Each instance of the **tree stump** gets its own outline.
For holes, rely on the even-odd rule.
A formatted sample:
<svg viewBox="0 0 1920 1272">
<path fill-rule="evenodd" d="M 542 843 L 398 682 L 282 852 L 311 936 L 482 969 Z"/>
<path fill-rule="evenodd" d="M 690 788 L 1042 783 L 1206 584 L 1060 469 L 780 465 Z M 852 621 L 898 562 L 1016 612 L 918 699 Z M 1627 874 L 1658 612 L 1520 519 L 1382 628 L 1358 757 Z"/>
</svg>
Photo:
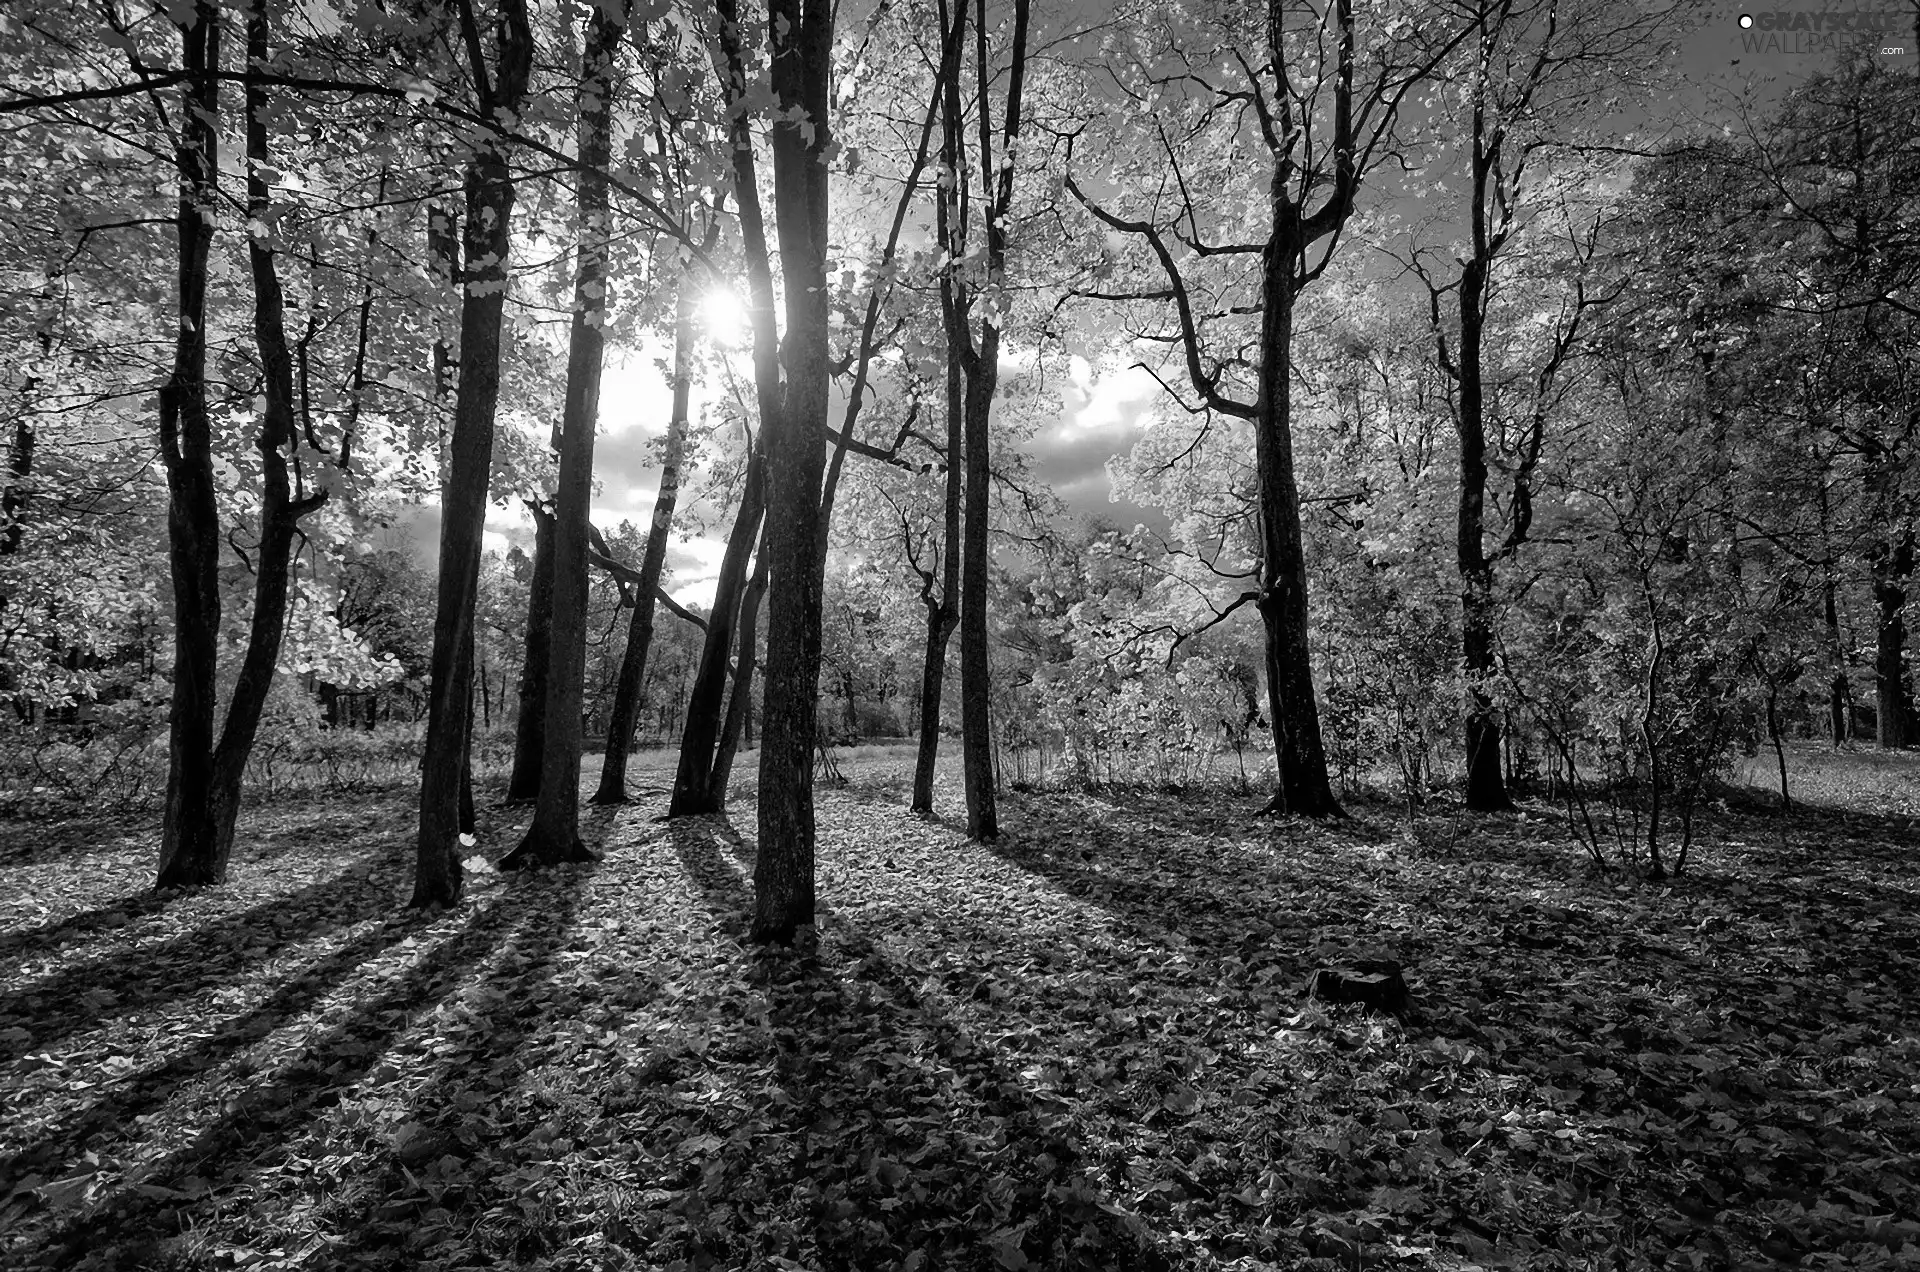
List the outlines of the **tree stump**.
<svg viewBox="0 0 1920 1272">
<path fill-rule="evenodd" d="M 1409 1007 L 1410 999 L 1400 963 L 1389 960 L 1354 960 L 1333 966 L 1319 968 L 1311 976 L 1306 991 L 1309 996 L 1321 1002 L 1358 1005 L 1395 1014 L 1403 1013 Z"/>
</svg>

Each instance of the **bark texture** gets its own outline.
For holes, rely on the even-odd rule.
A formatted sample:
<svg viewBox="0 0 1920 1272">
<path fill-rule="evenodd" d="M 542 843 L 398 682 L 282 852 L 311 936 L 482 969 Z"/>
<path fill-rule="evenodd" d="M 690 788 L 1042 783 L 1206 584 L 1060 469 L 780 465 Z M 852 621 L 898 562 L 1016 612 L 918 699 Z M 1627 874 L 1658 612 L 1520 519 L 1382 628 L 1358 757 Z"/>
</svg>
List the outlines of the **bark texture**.
<svg viewBox="0 0 1920 1272">
<path fill-rule="evenodd" d="M 834 17 L 830 0 L 769 0 L 768 27 L 772 88 L 781 113 L 772 129 L 773 187 L 785 299 L 785 337 L 775 331 L 770 265 L 750 150 L 736 143 L 734 156 L 754 316 L 755 376 L 768 462 L 768 633 L 757 808 L 758 834 L 751 938 L 760 942 L 790 942 L 815 919 L 813 769 L 820 657 L 823 560 L 818 548 L 830 368 L 827 257 L 829 198 L 825 154 L 832 143 L 830 90 Z M 720 0 L 730 96 L 738 101 L 748 88 L 733 0 Z"/>
<path fill-rule="evenodd" d="M 1276 183 L 1272 234 L 1265 248 L 1259 382 L 1254 421 L 1261 553 L 1257 607 L 1265 627 L 1265 671 L 1276 750 L 1278 788 L 1267 809 L 1274 813 L 1324 817 L 1341 812 L 1329 780 L 1311 668 L 1307 580 L 1291 434 L 1292 343 L 1296 278 L 1306 241 L 1299 208 Z"/>
<path fill-rule="evenodd" d="M 159 434 L 168 490 L 169 567 L 175 614 L 173 684 L 169 715 L 169 768 L 157 886 L 170 888 L 222 882 L 227 862 L 218 855 L 211 816 L 212 772 L 216 703 L 216 653 L 221 614 L 217 572 L 218 531 L 206 386 L 206 299 L 218 169 L 219 6 L 200 0 L 182 31 L 182 66 L 185 73 L 174 160 L 178 176 L 176 284 L 177 329 L 172 371 L 159 396 Z"/>
</svg>

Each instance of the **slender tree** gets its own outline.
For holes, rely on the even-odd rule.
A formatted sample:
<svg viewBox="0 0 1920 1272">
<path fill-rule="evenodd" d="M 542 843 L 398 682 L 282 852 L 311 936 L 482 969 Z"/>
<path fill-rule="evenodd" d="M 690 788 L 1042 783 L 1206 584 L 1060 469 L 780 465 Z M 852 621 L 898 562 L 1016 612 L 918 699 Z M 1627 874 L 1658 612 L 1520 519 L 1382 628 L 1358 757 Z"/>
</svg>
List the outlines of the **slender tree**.
<svg viewBox="0 0 1920 1272">
<path fill-rule="evenodd" d="M 262 470 L 260 539 L 252 556 L 254 588 L 248 636 L 217 744 L 209 757 L 176 757 L 171 776 L 206 773 L 204 792 L 171 791 L 158 883 L 162 887 L 214 883 L 224 879 L 239 809 L 244 776 L 276 669 L 285 627 L 294 542 L 300 519 L 326 501 L 327 491 L 297 492 L 289 461 L 301 444 L 295 416 L 294 359 L 285 328 L 285 305 L 272 238 L 268 96 L 256 77 L 267 72 L 270 54 L 268 0 L 254 0 L 248 16 L 245 115 L 249 263 L 254 296 L 253 328 L 261 364 L 264 408 L 256 442 Z M 175 550 L 195 559 L 187 572 L 199 583 L 216 576 L 219 543 L 217 509 L 212 506 L 211 443 L 199 437 L 169 458 L 169 468 L 202 467 L 191 484 L 207 496 L 182 508 L 193 527 Z M 210 645 L 218 638 L 219 604 L 216 589 L 209 609 L 186 625 L 189 638 Z M 197 20 L 217 49 L 217 18 L 196 9 Z M 197 410 L 199 427 L 206 426 L 203 386 Z M 200 813 L 198 823 L 185 820 L 190 805 Z M 204 650 L 204 666 L 212 666 L 212 648 Z M 200 291 L 200 321 L 204 323 L 204 290 Z M 206 703 L 209 732 L 213 704 Z M 201 150 L 211 159 L 211 140 Z M 218 56 L 208 53 L 209 70 Z"/>
<path fill-rule="evenodd" d="M 756 557 L 756 565 L 742 599 L 738 623 L 738 650 L 722 732 L 718 744 L 712 780 L 717 799 L 724 807 L 734 761 L 751 716 L 754 675 L 757 663 L 757 632 L 760 609 L 767 585 L 767 558 L 763 547 Z"/>
<path fill-rule="evenodd" d="M 459 899 L 463 882 L 458 843 L 461 772 L 468 744 L 473 624 L 495 413 L 499 392 L 500 332 L 508 279 L 514 185 L 503 139 L 490 135 L 479 140 L 467 170 L 459 378 L 443 502 L 427 736 L 423 764 L 413 906 L 449 906 Z M 525 0 L 501 0 L 492 67 L 482 51 L 483 37 L 471 0 L 458 0 L 461 31 L 480 108 L 490 119 L 517 112 L 528 89 L 534 43 Z"/>
<path fill-rule="evenodd" d="M 923 580 L 919 593 L 925 613 L 918 740 L 910 810 L 923 816 L 933 816 L 933 789 L 940 733 L 941 706 L 949 641 L 959 622 L 959 582 L 962 500 L 962 469 L 953 459 L 964 450 L 964 421 L 958 359 L 948 358 L 946 380 L 946 438 L 949 461 L 946 465 L 942 500 L 943 532 L 937 559 L 940 572 L 936 590 L 934 562 L 923 568 L 914 555 L 909 532 L 908 553 L 911 565 Z"/>
<path fill-rule="evenodd" d="M 217 205 L 220 9 L 212 0 L 199 0 L 181 27 L 183 81 L 174 156 L 178 177 L 176 283 L 177 324 L 172 372 L 159 397 L 160 449 L 169 492 L 169 563 L 175 613 L 173 685 L 169 717 L 169 769 L 158 883 L 163 886 L 218 883 L 226 869 L 211 830 L 212 754 L 214 744 L 216 652 L 220 613 L 217 567 L 218 529 L 205 375 L 208 265 Z"/>
<path fill-rule="evenodd" d="M 947 76 L 943 134 L 945 168 L 951 175 L 938 219 L 949 264 L 940 282 L 949 357 L 958 362 L 962 373 L 962 449 L 965 472 L 960 550 L 959 617 L 963 773 L 969 837 L 992 840 L 998 833 L 990 710 L 991 695 L 988 616 L 990 421 L 999 372 L 1000 330 L 991 305 L 982 306 L 974 332 L 976 300 L 1006 282 L 1008 214 L 1012 208 L 1030 15 L 1029 0 L 1015 0 L 1002 125 L 997 155 L 989 86 L 993 79 L 985 0 L 975 0 L 974 42 L 977 95 L 977 160 L 984 203 L 980 219 L 984 250 L 984 276 L 975 281 L 959 265 L 967 255 L 971 230 L 967 183 L 966 123 L 957 68 Z M 953 22 L 964 32 L 964 13 L 957 13 Z"/>
<path fill-rule="evenodd" d="M 789 942 L 814 919 L 812 768 L 820 645 L 822 566 L 819 537 L 830 365 L 827 260 L 833 18 L 831 0 L 768 0 L 766 29 L 775 112 L 771 132 L 773 193 L 785 304 L 784 339 L 776 321 L 772 269 L 747 102 L 751 81 L 736 0 L 716 0 L 719 21 L 717 58 L 730 115 L 734 184 L 748 276 L 755 390 L 766 454 L 769 533 L 767 540 L 769 632 L 760 763 L 755 909 L 750 931 L 756 941 Z M 727 551 L 743 556 L 753 537 L 736 536 Z M 728 615 L 716 604 L 714 626 Z"/>
<path fill-rule="evenodd" d="M 606 169 L 611 153 L 617 55 L 630 5 L 624 1 L 593 8 L 586 41 L 579 104 L 578 253 L 558 485 L 554 518 L 554 593 L 541 782 L 535 816 L 521 844 L 499 863 L 503 870 L 593 857 L 577 835 L 589 560 L 588 540 L 593 458 L 604 356 L 603 330 L 607 306 L 610 223 Z"/>
<path fill-rule="evenodd" d="M 669 817 L 719 814 L 725 807 L 713 780 L 715 758 L 722 729 L 725 696 L 741 598 L 754 545 L 760 534 L 767 489 L 766 433 L 765 425 L 750 445 L 741 499 L 724 551 L 701 655 L 689 697 L 669 811 Z"/>
<path fill-rule="evenodd" d="M 1449 385 L 1460 460 L 1454 543 L 1461 615 L 1461 655 L 1470 686 L 1464 720 L 1467 806 L 1480 812 L 1508 809 L 1499 714 L 1487 687 L 1495 672 L 1497 625 L 1496 570 L 1522 550 L 1531 532 L 1534 489 L 1548 420 L 1558 406 L 1567 364 L 1589 307 L 1611 297 L 1589 293 L 1583 271 L 1593 245 L 1573 233 L 1573 297 L 1555 318 L 1543 357 L 1518 376 L 1503 369 L 1498 351 L 1489 351 L 1489 325 L 1505 265 L 1536 216 L 1535 190 L 1555 178 L 1550 151 L 1567 140 L 1593 97 L 1643 73 L 1622 74 L 1632 57 L 1643 69 L 1672 10 L 1659 6 L 1627 12 L 1584 0 L 1474 0 L 1465 10 L 1470 29 L 1456 79 L 1466 106 L 1458 137 L 1466 252 L 1445 249 L 1433 265 L 1416 246 L 1408 263 L 1427 286 L 1438 363 Z M 1505 526 L 1499 525 L 1499 491 L 1489 510 L 1490 464 L 1506 478 Z M 1489 549 L 1490 530 L 1500 537 Z M 1450 303 L 1451 323 L 1441 312 Z"/>
<path fill-rule="evenodd" d="M 665 439 L 660 480 L 637 578 L 633 581 L 633 607 L 610 711 L 600 779 L 591 802 L 602 805 L 627 803 L 626 771 L 639 715 L 640 695 L 654 632 L 655 600 L 664 570 L 665 557 L 680 485 L 689 424 L 689 405 L 697 303 L 696 283 L 690 267 L 682 274 L 676 310 L 671 414 Z"/>
<path fill-rule="evenodd" d="M 540 790 L 545 744 L 545 729 L 554 598 L 554 512 L 542 502 L 530 500 L 525 505 L 534 523 L 535 541 L 531 557 L 521 665 L 517 689 L 518 713 L 515 728 L 515 747 L 505 796 L 510 802 L 534 801 Z"/>
<path fill-rule="evenodd" d="M 1298 3 L 1270 0 L 1258 25 L 1236 16 L 1228 22 L 1217 75 L 1144 68 L 1148 87 L 1193 101 L 1199 124 L 1183 144 L 1154 124 L 1174 184 L 1172 223 L 1119 215 L 1088 194 L 1070 169 L 1066 187 L 1106 229 L 1145 242 L 1166 282 L 1165 288 L 1111 297 L 1124 300 L 1171 299 L 1178 325 L 1174 339 L 1201 410 L 1251 424 L 1257 474 L 1258 578 L 1251 598 L 1265 627 L 1265 674 L 1276 752 L 1278 788 L 1262 812 L 1320 817 L 1341 815 L 1330 783 L 1312 674 L 1307 579 L 1293 441 L 1296 298 L 1326 270 L 1355 210 L 1366 176 L 1389 157 L 1403 100 L 1456 48 L 1471 27 L 1425 29 L 1398 5 L 1373 15 L 1381 26 L 1363 31 L 1351 0 Z M 1187 185 L 1182 150 L 1238 143 L 1243 128 L 1253 128 L 1265 178 L 1265 238 L 1249 242 L 1208 242 L 1200 229 L 1206 214 Z M 1250 347 L 1209 363 L 1202 339 L 1205 320 L 1247 311 L 1197 315 L 1183 260 L 1202 262 L 1215 257 L 1256 259 L 1258 332 Z M 1253 378 L 1254 401 L 1236 399 L 1228 388 L 1241 367 Z M 1258 48 L 1260 61 L 1250 63 L 1246 47 Z"/>
</svg>

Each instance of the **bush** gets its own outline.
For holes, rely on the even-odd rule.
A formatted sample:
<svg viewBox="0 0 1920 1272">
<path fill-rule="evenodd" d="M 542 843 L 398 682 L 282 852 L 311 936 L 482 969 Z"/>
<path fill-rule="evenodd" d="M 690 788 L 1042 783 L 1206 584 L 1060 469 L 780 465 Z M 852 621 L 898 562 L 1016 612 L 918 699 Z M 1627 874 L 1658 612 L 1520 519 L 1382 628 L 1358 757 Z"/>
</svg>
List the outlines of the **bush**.
<svg viewBox="0 0 1920 1272">
<path fill-rule="evenodd" d="M 33 816 L 77 808 L 110 813 L 157 809 L 164 799 L 168 758 L 165 702 L 136 698 L 92 708 L 86 723 L 0 732 L 0 816 Z M 275 686 L 248 762 L 242 798 L 250 802 L 303 793 L 350 794 L 401 787 L 417 781 L 425 726 L 417 722 L 384 723 L 373 729 L 324 726 L 315 702 L 286 680 Z M 511 757 L 512 735 L 498 731 L 475 735 L 473 746 L 476 773 L 503 771 Z"/>
<path fill-rule="evenodd" d="M 164 792 L 167 759 L 164 733 L 147 730 L 60 729 L 10 733 L 0 737 L 0 815 L 31 816 L 73 805 L 111 814 L 156 805 Z"/>
</svg>

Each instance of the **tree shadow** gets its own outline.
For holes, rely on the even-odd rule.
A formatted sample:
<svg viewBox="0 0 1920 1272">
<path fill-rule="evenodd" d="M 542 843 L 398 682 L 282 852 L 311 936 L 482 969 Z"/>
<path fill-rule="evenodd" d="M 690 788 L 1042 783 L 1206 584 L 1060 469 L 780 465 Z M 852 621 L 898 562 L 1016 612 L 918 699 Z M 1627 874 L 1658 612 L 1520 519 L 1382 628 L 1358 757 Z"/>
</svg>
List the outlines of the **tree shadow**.
<svg viewBox="0 0 1920 1272">
<path fill-rule="evenodd" d="M 697 886 L 719 929 L 734 939 L 745 940 L 753 903 L 750 883 L 753 853 L 742 836 L 725 815 L 677 818 L 664 823 L 668 839 L 680 861 L 688 879 Z M 729 858 L 740 864 L 746 873 L 729 862 Z"/>
<path fill-rule="evenodd" d="M 1676 1166 L 1687 1155 L 1720 1176 L 1708 1201 L 1757 1208 L 1846 1188 L 1872 1193 L 1870 1136 L 1849 1140 L 1872 1116 L 1874 1092 L 1899 1083 L 1899 1051 L 1883 1046 L 1890 1022 L 1920 1018 L 1910 967 L 1920 925 L 1905 898 L 1880 882 L 1905 870 L 1896 819 L 1853 816 L 1856 843 L 1837 844 L 1811 819 L 1776 849 L 1754 829 L 1738 872 L 1660 887 L 1586 881 L 1537 842 L 1542 830 L 1509 822 L 1470 837 L 1450 856 L 1414 861 L 1399 844 L 1328 829 L 1246 866 L 1229 840 L 1261 837 L 1207 833 L 1220 817 L 1128 793 L 1043 807 L 1015 799 L 999 844 L 930 844 L 923 869 L 952 851 L 957 871 L 940 914 L 915 913 L 920 895 L 873 915 L 876 932 L 917 923 L 916 948 L 976 949 L 969 967 L 942 966 L 947 995 L 995 1003 L 1005 981 L 1032 1019 L 1067 1018 L 1053 975 L 1013 975 L 1016 957 L 988 914 L 969 904 L 959 862 L 985 853 L 1104 913 L 1112 931 L 1178 950 L 1175 938 L 1216 958 L 1193 978 L 1173 975 L 1178 959 L 1088 969 L 1087 999 L 1156 1004 L 1166 1032 L 1140 1044 L 1171 1053 L 1217 1039 L 1224 1028 L 1272 1056 L 1274 1023 L 1300 1006 L 1290 974 L 1261 985 L 1244 974 L 1259 965 L 1300 974 L 1299 955 L 1324 939 L 1378 932 L 1410 963 L 1422 1042 L 1388 1028 L 1378 1043 L 1348 1009 L 1302 1014 L 1288 1032 L 1373 1049 L 1379 1060 L 1340 1077 L 1290 1070 L 1289 1080 L 1317 1084 L 1334 1107 L 1325 1113 L 1278 1097 L 1268 1118 L 1281 1142 L 1342 1129 L 1340 1101 L 1379 1101 L 1378 1074 L 1417 1066 L 1444 1075 L 1406 1109 L 1452 1132 L 1479 1125 L 1486 1090 L 1504 1089 L 1519 1115 L 1560 1117 L 1599 1153 L 1535 1153 L 1522 1137 L 1511 1160 L 1572 1197 L 1594 1196 L 1625 1227 L 1678 1223 L 1669 1173 L 1601 1178 L 1607 1151 Z M 1740 1150 L 1733 1135 L 1687 1131 L 1707 1118 L 1765 1125 L 1786 1107 L 1829 1108 L 1849 1124 L 1820 1149 Z M 1355 1161 L 1311 1162 L 1290 1203 L 1334 1210 L 1364 1205 L 1383 1178 Z M 1458 1225 L 1484 1237 L 1502 1221 L 1482 1198 L 1455 1201 Z M 1110 1057 L 1121 1048 L 1100 1022 L 1078 1054 Z M 842 851 L 857 876 L 880 855 L 851 840 Z M 1169 1019 L 1183 993 L 1205 1019 Z M 1209 1103 L 1230 1092 L 1210 1068 Z M 1455 1221 L 1434 1212 L 1429 1229 L 1445 1233 Z M 1024 1050 L 1060 1050 L 1057 1035 Z"/>
<path fill-rule="evenodd" d="M 119 1133 L 132 1129 L 139 1118 L 161 1108 L 184 1082 L 215 1068 L 307 1010 L 355 969 L 413 933 L 419 924 L 410 916 L 397 916 L 377 927 L 349 939 L 341 947 L 302 968 L 244 1014 L 221 1022 L 212 1033 L 169 1055 L 160 1067 L 133 1075 L 121 1088 L 97 1098 L 38 1131 L 35 1143 L 0 1165 L 0 1196 L 10 1190 L 13 1182 L 32 1173 L 54 1179 L 75 1164 L 84 1152 L 99 1150 Z"/>
<path fill-rule="evenodd" d="M 45 957 L 70 944 L 102 933 L 128 930 L 135 922 L 163 911 L 172 898 L 143 888 L 56 920 L 0 934 L 0 961 L 21 957 Z"/>
<path fill-rule="evenodd" d="M 69 816 L 11 822 L 0 820 L 0 871 L 56 864 L 125 851 L 130 842 L 141 842 L 150 836 L 153 828 L 148 817 L 118 814 L 103 816 Z"/>
<path fill-rule="evenodd" d="M 0 1064 L 33 1050 L 47 1050 L 70 1035 L 114 1017 L 156 1008 L 234 983 L 246 969 L 294 946 L 390 909 L 400 864 L 389 860 L 370 871 L 361 862 L 288 893 L 271 896 L 245 909 L 218 915 L 200 926 L 161 941 L 80 962 L 17 989 L 10 997 L 11 1010 L 0 1011 L 0 1027 L 18 1027 L 28 1035 L 26 1042 L 0 1042 Z"/>
<path fill-rule="evenodd" d="M 48 1224 L 37 1244 L 59 1267 L 90 1251 L 97 1260 L 108 1250 L 108 1266 L 133 1267 L 156 1255 L 159 1240 L 191 1229 L 223 1205 L 222 1195 L 251 1176 L 370 1072 L 416 1015 L 432 1007 L 459 986 L 469 969 L 500 943 L 542 926 L 543 913 L 515 903 L 511 892 L 489 906 L 468 911 L 453 930 L 383 986 L 357 997 L 346 1017 L 309 1039 L 294 1057 L 223 1103 L 220 1112 L 180 1147 L 142 1165 L 92 1201 L 81 1214 Z"/>
<path fill-rule="evenodd" d="M 580 812 L 580 838 L 587 848 L 597 856 L 605 854 L 608 850 L 608 843 L 625 807 L 617 805 L 595 805 L 583 803 Z"/>
<path fill-rule="evenodd" d="M 1059 801 L 1024 797 L 1009 799 L 1011 827 L 998 840 L 976 846 L 999 860 L 1041 878 L 1061 892 L 1107 912 L 1126 930 L 1163 944 L 1173 935 L 1209 952 L 1270 961 L 1289 947 L 1311 945 L 1315 931 L 1329 928 L 1364 929 L 1381 896 L 1349 881 L 1360 869 L 1342 870 L 1336 859 L 1361 830 L 1353 827 L 1341 838 L 1336 828 L 1316 827 L 1312 870 L 1303 868 L 1302 855 L 1251 842 L 1241 821 L 1238 835 L 1225 837 L 1226 824 L 1198 827 L 1154 797 L 1110 794 L 1082 798 L 1124 823 L 1124 830 L 1105 835 L 1079 810 Z"/>
<path fill-rule="evenodd" d="M 897 1266 L 917 1254 L 929 1269 L 1166 1269 L 1170 1264 L 1147 1224 L 1112 1207 L 1080 1168 L 1081 1149 L 1008 1068 L 999 1053 L 955 1022 L 861 932 L 823 905 L 831 932 L 815 948 L 758 952 L 751 987 L 764 1000 L 779 1091 L 773 1098 L 776 1145 L 757 1144 L 751 1155 L 721 1149 L 719 1178 L 759 1176 L 768 1194 L 782 1196 L 781 1176 L 791 1176 L 791 1249 L 749 1251 L 725 1228 L 688 1222 L 676 1231 L 655 1232 L 647 1254 L 734 1265 L 773 1253 L 833 1272 Z M 738 836 L 710 824 L 676 831 L 673 845 L 716 918 L 729 930 L 742 930 L 751 892 L 742 876 L 748 851 Z M 772 1185 L 764 1183 L 769 1166 L 780 1172 Z"/>
<path fill-rule="evenodd" d="M 464 987 L 463 998 L 479 1008 L 456 1029 L 446 1029 L 435 1041 L 436 1070 L 406 1101 L 408 1140 L 376 1151 L 374 1168 L 347 1181 L 326 1203 L 335 1228 L 343 1237 L 317 1265 L 350 1268 L 393 1262 L 403 1267 L 422 1257 L 438 1231 L 443 1239 L 464 1238 L 488 1209 L 513 1202 L 519 1196 L 505 1169 L 545 1153 L 539 1145 L 505 1143 L 501 1132 L 516 1123 L 511 1107 L 529 1079 L 524 1047 L 541 1033 L 579 1015 L 580 997 L 573 988 L 556 984 L 556 974 L 593 867 L 560 866 L 514 881 L 513 904 L 531 911 L 506 939 L 489 975 Z M 551 1250 L 522 1248 L 503 1252 L 512 1261 L 536 1260 Z M 471 1161 L 484 1153 L 487 1172 L 475 1172 Z M 255 1162 L 256 1169 L 272 1170 L 270 1157 Z M 486 1110 L 486 1121 L 474 1117 L 475 1110 Z"/>
</svg>

